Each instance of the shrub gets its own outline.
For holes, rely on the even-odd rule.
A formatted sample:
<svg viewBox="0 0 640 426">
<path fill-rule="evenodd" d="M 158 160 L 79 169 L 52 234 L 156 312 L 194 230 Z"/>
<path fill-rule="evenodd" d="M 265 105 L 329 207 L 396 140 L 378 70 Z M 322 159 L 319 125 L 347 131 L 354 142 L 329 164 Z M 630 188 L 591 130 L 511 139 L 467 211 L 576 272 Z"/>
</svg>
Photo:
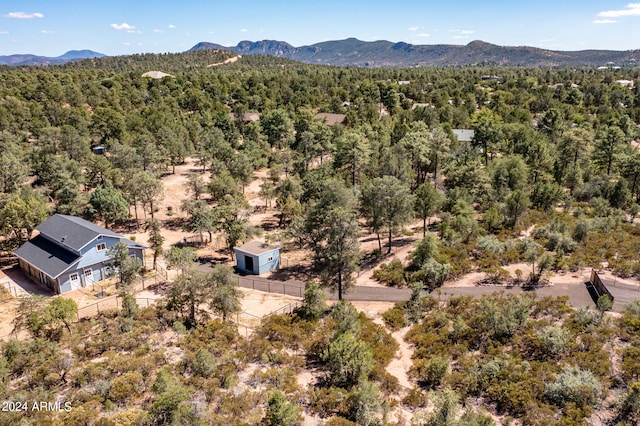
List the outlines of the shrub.
<svg viewBox="0 0 640 426">
<path fill-rule="evenodd" d="M 208 350 L 201 348 L 196 353 L 193 358 L 191 362 L 191 368 L 194 374 L 194 375 L 205 378 L 211 377 L 214 371 L 216 361 L 212 354 Z"/>
<path fill-rule="evenodd" d="M 346 332 L 338 336 L 329 346 L 322 355 L 322 359 L 326 364 L 329 371 L 329 383 L 343 387 L 348 387 L 354 385 L 360 380 L 367 378 L 373 367 L 373 356 L 371 348 L 365 343 L 355 338 L 351 332 Z"/>
<path fill-rule="evenodd" d="M 402 403 L 410 408 L 415 409 L 422 408 L 426 407 L 429 401 L 426 393 L 419 387 L 412 387 L 406 395 L 402 400 Z"/>
<path fill-rule="evenodd" d="M 399 308 L 393 308 L 383 313 L 383 319 L 387 327 L 392 331 L 396 331 L 400 329 L 406 325 L 405 318 L 405 314 L 403 309 Z"/>
<path fill-rule="evenodd" d="M 393 259 L 389 264 L 383 263 L 373 273 L 373 278 L 389 286 L 402 287 L 406 284 L 404 267 L 402 263 L 399 259 Z"/>
<path fill-rule="evenodd" d="M 434 356 L 428 360 L 422 359 L 416 359 L 414 362 L 414 366 L 412 370 L 413 374 L 418 380 L 422 384 L 431 389 L 438 387 L 443 381 L 449 369 L 449 360 L 439 356 Z"/>
<path fill-rule="evenodd" d="M 342 417 L 338 416 L 339 417 L 334 417 L 329 420 L 325 423 L 325 426 L 357 426 L 357 424 L 353 422 Z"/>
<path fill-rule="evenodd" d="M 108 394 L 109 398 L 115 402 L 124 403 L 141 396 L 145 389 L 144 377 L 138 371 L 129 371 L 120 376 L 115 378 L 112 382 Z"/>
<path fill-rule="evenodd" d="M 563 406 L 568 403 L 573 403 L 580 407 L 593 406 L 597 405 L 602 395 L 602 386 L 596 377 L 589 371 L 585 371 L 573 366 L 566 366 L 557 376 L 555 381 L 546 384 L 545 389 L 545 395 L 550 401 L 559 406 Z"/>
<path fill-rule="evenodd" d="M 568 347 L 572 339 L 571 333 L 563 327 L 557 326 L 548 326 L 538 332 L 538 339 L 540 340 L 543 350 L 550 355 L 555 356 L 565 351 Z"/>
<path fill-rule="evenodd" d="M 106 426 L 134 426 L 148 424 L 150 421 L 150 416 L 146 411 L 139 409 L 134 408 L 119 412 L 108 418 L 104 419 L 105 420 L 101 423 Z M 65 422 L 65 425 L 70 424 Z"/>
<path fill-rule="evenodd" d="M 377 386 L 373 383 L 367 380 L 363 380 L 353 389 L 350 398 L 350 418 L 355 421 L 358 425 L 368 426 L 372 424 L 376 421 L 376 415 L 380 408 L 380 405 L 378 400 L 379 394 Z"/>
<path fill-rule="evenodd" d="M 300 423 L 300 409 L 294 404 L 287 401 L 285 395 L 276 389 L 269 398 L 266 413 L 262 423 L 267 426 L 294 426 Z"/>
<path fill-rule="evenodd" d="M 347 390 L 332 386 L 327 388 L 310 389 L 308 396 L 310 412 L 318 415 L 321 417 L 328 417 L 337 414 L 347 412 L 347 404 L 348 392 Z"/>
</svg>

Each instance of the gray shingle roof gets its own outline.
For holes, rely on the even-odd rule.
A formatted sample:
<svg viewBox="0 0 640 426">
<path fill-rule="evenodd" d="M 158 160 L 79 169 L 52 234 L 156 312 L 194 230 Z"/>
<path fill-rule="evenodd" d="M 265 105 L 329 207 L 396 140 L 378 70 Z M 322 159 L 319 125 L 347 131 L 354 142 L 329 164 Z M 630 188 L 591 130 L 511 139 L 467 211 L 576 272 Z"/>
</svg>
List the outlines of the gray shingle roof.
<svg viewBox="0 0 640 426">
<path fill-rule="evenodd" d="M 253 240 L 242 245 L 238 247 L 234 247 L 235 250 L 255 255 L 259 255 L 268 252 L 269 252 L 280 248 L 278 247 L 271 246 L 261 241 Z"/>
<path fill-rule="evenodd" d="M 51 239 L 59 242 L 63 245 L 77 251 L 81 249 L 100 235 L 121 237 L 119 234 L 96 225 L 83 219 L 77 217 L 59 214 L 55 214 L 47 220 L 34 228 Z"/>
<path fill-rule="evenodd" d="M 18 248 L 14 253 L 18 257 L 23 259 L 38 269 L 51 277 L 55 278 L 79 260 L 80 256 L 64 248 L 59 246 L 42 236 L 38 235 Z"/>
</svg>

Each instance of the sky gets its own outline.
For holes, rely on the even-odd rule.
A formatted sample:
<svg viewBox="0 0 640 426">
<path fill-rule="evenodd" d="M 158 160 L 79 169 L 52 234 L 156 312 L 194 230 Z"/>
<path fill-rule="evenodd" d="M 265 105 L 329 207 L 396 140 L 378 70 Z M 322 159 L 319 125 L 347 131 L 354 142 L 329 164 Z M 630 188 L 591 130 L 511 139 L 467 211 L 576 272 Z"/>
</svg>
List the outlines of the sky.
<svg viewBox="0 0 640 426">
<path fill-rule="evenodd" d="M 186 51 L 199 42 L 210 42 L 233 47 L 240 41 L 277 40 L 300 46 L 352 37 L 365 41 L 384 40 L 417 44 L 452 44 L 461 45 L 477 40 L 505 46 L 529 46 L 557 50 L 575 50 L 598 49 L 623 50 L 640 49 L 640 3 L 611 0 L 539 0 L 431 1 L 325 0 L 321 1 L 183 0 L 166 2 L 162 0 L 81 0 L 0 0 L 0 55 L 31 54 L 46 56 L 59 56 L 70 50 L 88 49 L 111 56 L 138 53 L 173 53 Z"/>
</svg>

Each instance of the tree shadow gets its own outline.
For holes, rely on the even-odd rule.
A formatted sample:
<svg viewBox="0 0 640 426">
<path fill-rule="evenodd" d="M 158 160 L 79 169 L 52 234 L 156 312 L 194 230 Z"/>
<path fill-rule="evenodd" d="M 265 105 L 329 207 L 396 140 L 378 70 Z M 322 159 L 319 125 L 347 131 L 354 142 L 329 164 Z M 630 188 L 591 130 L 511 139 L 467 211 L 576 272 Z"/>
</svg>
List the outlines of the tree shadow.
<svg viewBox="0 0 640 426">
<path fill-rule="evenodd" d="M 294 280 L 303 282 L 311 279 L 316 278 L 317 274 L 312 265 L 295 265 L 285 268 L 281 268 L 275 271 L 272 271 L 269 277 L 266 278 L 279 281 L 285 281 Z"/>
</svg>

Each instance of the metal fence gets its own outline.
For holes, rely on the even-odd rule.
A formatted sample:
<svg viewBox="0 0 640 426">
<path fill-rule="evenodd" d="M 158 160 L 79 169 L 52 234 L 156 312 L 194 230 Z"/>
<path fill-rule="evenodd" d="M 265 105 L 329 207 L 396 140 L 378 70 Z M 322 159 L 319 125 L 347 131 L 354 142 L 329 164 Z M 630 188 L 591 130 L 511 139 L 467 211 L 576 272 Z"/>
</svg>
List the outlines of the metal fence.
<svg viewBox="0 0 640 426">
<path fill-rule="evenodd" d="M 1 282 L 0 284 L 8 291 L 10 295 L 14 297 L 18 297 L 18 287 L 7 280 L 6 282 Z"/>
<path fill-rule="evenodd" d="M 121 308 L 122 304 L 122 298 L 119 296 L 114 296 L 78 309 L 77 316 L 78 321 L 81 319 L 99 315 L 109 310 L 117 310 Z M 152 305 L 156 302 L 156 299 L 146 298 L 135 298 L 135 299 L 139 307 L 148 307 Z"/>
<path fill-rule="evenodd" d="M 590 282 L 593 286 L 593 287 L 597 294 L 598 298 L 603 295 L 607 295 L 613 302 L 614 298 L 610 291 L 607 288 L 599 276 L 595 269 L 592 269 L 590 277 Z"/>
<path fill-rule="evenodd" d="M 238 286 L 245 288 L 261 291 L 303 298 L 304 295 L 305 287 L 304 283 L 300 283 L 295 281 L 286 281 L 288 282 L 242 277 L 238 277 Z"/>
</svg>

